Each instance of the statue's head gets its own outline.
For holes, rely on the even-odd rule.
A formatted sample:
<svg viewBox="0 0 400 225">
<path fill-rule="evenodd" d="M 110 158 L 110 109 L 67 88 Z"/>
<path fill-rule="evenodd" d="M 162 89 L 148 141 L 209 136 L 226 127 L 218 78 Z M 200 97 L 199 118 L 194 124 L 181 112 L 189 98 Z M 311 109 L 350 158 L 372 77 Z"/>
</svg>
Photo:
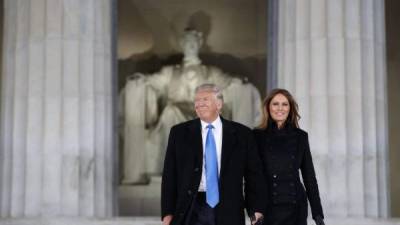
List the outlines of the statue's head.
<svg viewBox="0 0 400 225">
<path fill-rule="evenodd" d="M 203 43 L 203 35 L 202 33 L 198 31 L 193 29 L 187 28 L 184 33 L 180 41 L 180 45 L 183 51 L 183 54 L 187 57 L 197 57 L 200 49 Z"/>
</svg>

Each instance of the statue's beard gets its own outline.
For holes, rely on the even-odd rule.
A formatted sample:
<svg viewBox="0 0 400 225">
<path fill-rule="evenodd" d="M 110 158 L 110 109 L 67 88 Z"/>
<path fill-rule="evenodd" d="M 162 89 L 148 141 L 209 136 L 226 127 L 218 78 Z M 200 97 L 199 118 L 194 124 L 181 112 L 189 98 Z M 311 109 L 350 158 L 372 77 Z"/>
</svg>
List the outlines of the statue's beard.
<svg viewBox="0 0 400 225">
<path fill-rule="evenodd" d="M 197 65 L 201 64 L 201 60 L 200 59 L 197 55 L 187 56 L 185 55 L 184 59 L 183 60 L 183 64 L 184 66 Z"/>
</svg>

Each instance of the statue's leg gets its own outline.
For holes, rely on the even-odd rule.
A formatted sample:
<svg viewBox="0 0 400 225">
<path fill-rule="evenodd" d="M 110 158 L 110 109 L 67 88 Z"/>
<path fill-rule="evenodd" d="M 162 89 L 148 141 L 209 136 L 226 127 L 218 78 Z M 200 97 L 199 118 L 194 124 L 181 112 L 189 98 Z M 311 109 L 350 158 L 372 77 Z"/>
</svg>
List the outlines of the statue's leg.
<svg viewBox="0 0 400 225">
<path fill-rule="evenodd" d="M 125 91 L 124 106 L 122 110 L 124 117 L 124 128 L 123 163 L 123 176 L 122 183 L 127 184 L 143 183 L 146 182 L 145 147 L 146 141 L 145 116 L 147 112 L 145 107 L 146 93 L 146 89 L 144 85 L 137 81 L 131 81 L 126 84 Z"/>
<path fill-rule="evenodd" d="M 133 125 L 127 125 L 125 132 L 126 132 L 124 141 L 123 162 L 124 163 L 123 170 L 123 177 L 122 184 L 132 184 L 143 183 L 147 182 L 146 178 L 145 169 L 146 167 L 144 157 L 145 159 L 145 140 L 144 142 L 146 136 L 145 131 L 142 127 L 138 127 Z"/>
<path fill-rule="evenodd" d="M 168 142 L 168 138 L 170 130 L 173 126 L 177 124 L 185 121 L 192 118 L 190 115 L 184 115 L 181 110 L 177 107 L 173 105 L 167 105 L 160 116 L 159 121 L 155 129 L 150 132 L 149 141 L 148 146 L 146 154 L 147 162 L 147 170 L 152 174 L 160 175 L 162 172 L 165 153 Z"/>
</svg>

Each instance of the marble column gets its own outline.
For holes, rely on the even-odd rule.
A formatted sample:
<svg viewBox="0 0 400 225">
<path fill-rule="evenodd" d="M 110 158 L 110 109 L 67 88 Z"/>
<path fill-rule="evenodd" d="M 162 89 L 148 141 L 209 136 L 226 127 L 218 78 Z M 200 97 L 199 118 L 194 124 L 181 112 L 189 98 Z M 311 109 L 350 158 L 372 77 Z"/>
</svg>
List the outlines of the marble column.
<svg viewBox="0 0 400 225">
<path fill-rule="evenodd" d="M 341 216 L 384 217 L 388 215 L 388 206 L 387 153 L 388 149 L 387 134 L 386 70 L 385 43 L 384 0 L 283 0 L 279 2 L 278 43 L 278 82 L 277 86 L 290 90 L 299 102 L 301 118 L 300 123 L 301 127 L 309 132 L 310 142 L 324 207 L 328 216 Z"/>
<path fill-rule="evenodd" d="M 109 217 L 113 211 L 113 134 L 112 79 L 111 10 L 112 0 L 4 0 L 4 39 L 1 105 L 0 210 L 1 217 L 81 216 L 88 217 Z"/>
</svg>

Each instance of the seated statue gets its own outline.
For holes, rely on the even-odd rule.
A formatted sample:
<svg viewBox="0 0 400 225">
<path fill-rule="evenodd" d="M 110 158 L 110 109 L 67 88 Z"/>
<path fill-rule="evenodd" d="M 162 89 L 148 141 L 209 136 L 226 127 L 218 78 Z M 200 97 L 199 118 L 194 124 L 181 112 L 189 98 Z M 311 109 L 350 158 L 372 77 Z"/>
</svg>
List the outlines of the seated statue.
<svg viewBox="0 0 400 225">
<path fill-rule="evenodd" d="M 193 102 L 195 88 L 204 83 L 213 83 L 220 87 L 223 91 L 225 103 L 222 114 L 223 117 L 236 121 L 251 127 L 257 125 L 261 115 L 261 103 L 259 91 L 253 85 L 238 78 L 233 77 L 213 66 L 202 65 L 199 56 L 199 50 L 203 42 L 202 33 L 195 30 L 186 30 L 180 43 L 184 56 L 182 64 L 163 67 L 160 71 L 154 74 L 146 75 L 137 73 L 127 79 L 127 83 L 120 93 L 120 115 L 123 133 L 123 157 L 122 184 L 134 184 L 145 183 L 150 176 L 161 174 L 170 128 L 178 123 L 195 118 L 195 112 Z"/>
</svg>

